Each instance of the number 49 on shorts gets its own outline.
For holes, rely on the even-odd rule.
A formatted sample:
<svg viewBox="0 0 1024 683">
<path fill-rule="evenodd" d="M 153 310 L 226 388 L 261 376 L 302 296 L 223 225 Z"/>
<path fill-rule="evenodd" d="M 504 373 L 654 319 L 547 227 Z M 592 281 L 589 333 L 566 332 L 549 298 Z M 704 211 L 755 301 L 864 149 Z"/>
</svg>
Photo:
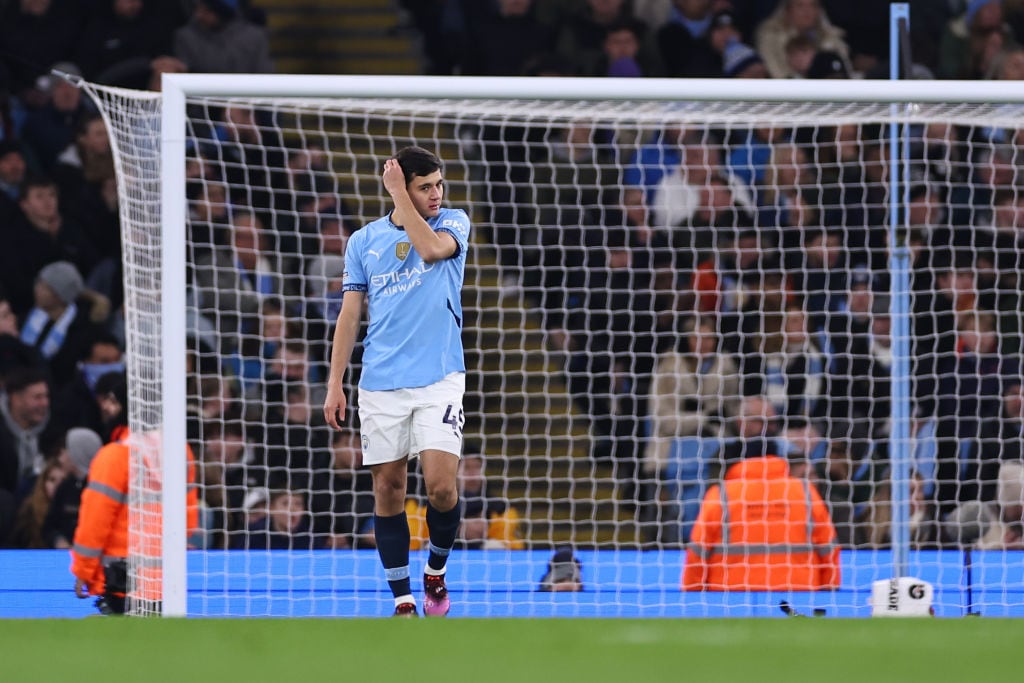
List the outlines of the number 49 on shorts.
<svg viewBox="0 0 1024 683">
<path fill-rule="evenodd" d="M 464 412 L 461 406 L 458 410 L 457 415 L 454 411 L 455 406 L 452 404 L 448 404 L 445 414 L 442 420 L 445 423 L 451 425 L 453 431 L 461 436 L 463 432 L 463 428 L 465 421 Z"/>
</svg>

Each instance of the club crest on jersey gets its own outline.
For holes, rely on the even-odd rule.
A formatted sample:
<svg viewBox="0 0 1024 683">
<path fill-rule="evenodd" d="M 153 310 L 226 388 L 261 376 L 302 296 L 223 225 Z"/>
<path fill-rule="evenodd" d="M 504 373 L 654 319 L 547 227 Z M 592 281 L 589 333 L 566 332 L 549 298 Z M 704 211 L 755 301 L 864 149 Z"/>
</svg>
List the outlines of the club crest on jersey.
<svg viewBox="0 0 1024 683">
<path fill-rule="evenodd" d="M 395 245 L 395 253 L 397 257 L 401 260 L 405 260 L 409 253 L 411 249 L 411 244 L 404 242 L 400 242 Z"/>
</svg>

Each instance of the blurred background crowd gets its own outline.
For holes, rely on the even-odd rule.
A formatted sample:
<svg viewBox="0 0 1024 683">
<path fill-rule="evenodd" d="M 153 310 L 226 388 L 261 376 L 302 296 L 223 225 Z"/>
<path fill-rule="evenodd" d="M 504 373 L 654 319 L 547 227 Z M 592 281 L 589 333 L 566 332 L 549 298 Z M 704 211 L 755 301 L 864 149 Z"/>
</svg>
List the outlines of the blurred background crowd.
<svg viewBox="0 0 1024 683">
<path fill-rule="evenodd" d="M 558 357 L 577 409 L 592 420 L 595 460 L 611 464 L 622 502 L 645 530 L 640 542 L 683 542 L 702 488 L 743 456 L 777 454 L 820 488 L 845 546 L 887 545 L 891 352 L 888 291 L 886 131 L 878 124 L 735 128 L 669 126 L 636 132 L 583 124 L 547 128 L 480 125 L 464 138 L 478 192 L 473 215 L 501 270 L 503 294 L 528 302 Z M 73 532 L 78 499 L 92 454 L 126 422 L 125 340 L 118 189 L 107 126 L 73 79 L 157 91 L 161 74 L 171 72 L 265 73 L 282 70 L 272 47 L 277 3 L 239 0 L 10 0 L 0 3 L 0 504 L 0 542 L 19 547 L 65 547 Z M 332 434 L 319 417 L 328 340 L 340 303 L 345 242 L 368 217 L 342 199 L 324 144 L 286 140 L 259 109 L 227 105 L 195 126 L 189 151 L 189 441 L 198 458 L 204 523 L 193 544 L 209 547 L 347 547 L 373 544 L 368 475 L 360 466 L 358 425 Z M 930 124 L 911 129 L 913 164 L 907 211 L 913 267 L 913 429 L 923 447 L 915 455 L 912 522 L 918 546 L 1020 547 L 1024 514 L 1021 367 L 1024 200 L 1020 193 L 1021 139 L 1016 129 Z M 390 4 L 392 31 L 415 44 L 422 74 L 698 78 L 880 78 L 888 76 L 888 2 L 871 0 L 407 0 Z M 1018 0 L 912 1 L 912 78 L 1022 80 L 1024 71 L 1024 2 Z M 464 544 L 470 547 L 520 547 L 524 542 L 520 516 L 481 457 L 463 463 Z M 687 437 L 716 440 L 707 470 L 682 472 L 681 447 Z M 418 491 L 410 490 L 410 513 L 419 514 Z"/>
</svg>

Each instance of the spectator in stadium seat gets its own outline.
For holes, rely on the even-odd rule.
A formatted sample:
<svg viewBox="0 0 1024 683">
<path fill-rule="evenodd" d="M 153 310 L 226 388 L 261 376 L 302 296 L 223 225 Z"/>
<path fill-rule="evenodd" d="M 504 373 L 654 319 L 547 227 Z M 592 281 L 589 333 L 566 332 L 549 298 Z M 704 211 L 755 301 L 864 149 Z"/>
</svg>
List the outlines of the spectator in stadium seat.
<svg viewBox="0 0 1024 683">
<path fill-rule="evenodd" d="M 244 540 L 237 547 L 252 550 L 309 550 L 322 548 L 323 544 L 311 531 L 305 496 L 302 492 L 284 488 L 270 491 L 267 515 L 249 525 Z"/>
<path fill-rule="evenodd" d="M 47 98 L 42 106 L 28 110 L 21 131 L 22 141 L 30 154 L 34 167 L 45 174 L 51 173 L 59 156 L 74 141 L 77 124 L 81 118 L 95 111 L 94 105 L 82 93 L 77 86 L 60 76 L 45 76 L 39 81 Z M 58 62 L 51 67 L 72 76 L 80 76 L 81 72 L 77 65 L 69 62 Z"/>
<path fill-rule="evenodd" d="M 657 270 L 664 267 L 659 254 L 655 254 L 652 262 L 645 262 L 646 253 L 630 244 L 627 228 L 605 228 L 605 246 L 588 250 L 589 291 L 584 308 L 570 312 L 567 323 L 570 334 L 570 350 L 568 366 L 569 388 L 578 404 L 592 419 L 598 437 L 593 454 L 598 459 L 610 459 L 615 466 L 618 479 L 628 487 L 635 484 L 639 461 L 640 416 L 647 414 L 645 403 L 660 332 L 655 288 Z"/>
<path fill-rule="evenodd" d="M 274 70 L 265 29 L 251 23 L 239 13 L 239 0 L 199 0 L 188 23 L 175 31 L 173 41 L 174 56 L 186 64 L 190 73 L 270 73 Z"/>
<path fill-rule="evenodd" d="M 646 26 L 637 19 L 615 21 L 607 27 L 600 57 L 594 66 L 595 71 L 591 74 L 584 72 L 580 75 L 619 77 L 651 77 L 661 75 L 662 67 L 655 51 L 651 49 L 644 50 L 647 34 Z"/>
<path fill-rule="evenodd" d="M 267 235 L 262 221 L 255 212 L 237 211 L 231 215 L 231 246 L 234 259 L 233 264 L 238 276 L 240 289 L 254 293 L 261 298 L 282 293 L 282 277 L 271 260 L 266 247 Z"/>
<path fill-rule="evenodd" d="M 837 541 L 844 547 L 852 547 L 863 539 L 858 534 L 858 518 L 874 498 L 887 472 L 888 463 L 883 452 L 874 447 L 869 437 L 869 427 L 864 423 L 841 418 L 829 419 L 825 426 L 825 453 L 823 458 L 811 463 L 812 470 L 809 474 L 829 508 L 832 519 L 837 531 Z"/>
<path fill-rule="evenodd" d="M 977 544 L 977 549 L 988 550 L 1024 550 L 1024 464 L 1020 461 L 1006 461 L 1000 466 L 997 483 L 996 503 L 993 521 Z"/>
<path fill-rule="evenodd" d="M 267 368 L 288 336 L 289 322 L 283 300 L 275 295 L 262 299 L 258 321 L 252 332 L 244 335 L 238 349 L 224 360 L 240 383 L 243 394 L 250 392 L 265 376 Z"/>
<path fill-rule="evenodd" d="M 21 340 L 35 348 L 46 359 L 56 387 L 62 387 L 74 378 L 78 361 L 86 355 L 94 340 L 102 334 L 102 329 L 92 321 L 89 303 L 83 296 L 84 286 L 80 275 L 74 265 L 66 261 L 57 261 L 44 267 L 35 279 L 34 296 L 34 306 L 27 315 L 21 331 Z"/>
<path fill-rule="evenodd" d="M 251 448 L 245 437 L 245 428 L 237 412 L 207 420 L 203 423 L 202 430 L 198 476 L 200 511 L 200 523 L 203 533 L 204 547 L 219 549 L 231 547 L 245 531 L 244 516 L 244 499 L 246 491 L 246 461 L 251 455 Z"/>
<path fill-rule="evenodd" d="M 57 459 L 49 459 L 37 478 L 28 495 L 21 503 L 14 526 L 11 542 L 14 547 L 26 549 L 40 549 L 52 547 L 46 543 L 43 533 L 44 521 L 56 490 L 67 474 Z"/>
<path fill-rule="evenodd" d="M 59 261 L 67 261 L 73 264 L 80 278 L 90 273 L 97 260 L 96 250 L 82 232 L 81 228 L 61 213 L 57 185 L 47 178 L 29 178 L 23 185 L 19 202 L 22 213 L 9 227 L 7 247 L 0 255 L 0 277 L 7 287 L 12 307 L 19 316 L 24 316 L 33 305 L 34 294 L 33 287 L 37 275 L 44 266 Z"/>
<path fill-rule="evenodd" d="M 690 130 L 685 133 L 680 141 L 683 151 L 680 163 L 662 176 L 655 187 L 650 206 L 650 227 L 663 232 L 677 227 L 718 226 L 733 226 L 739 223 L 748 222 L 752 219 L 738 214 L 753 210 L 753 200 L 747 185 L 724 167 L 721 147 L 715 138 L 699 130 Z M 712 230 L 701 239 L 695 234 L 690 242 L 706 246 L 707 239 L 715 237 Z"/>
<path fill-rule="evenodd" d="M 962 316 L 958 328 L 956 354 L 938 360 L 938 430 L 939 442 L 937 478 L 938 482 L 937 498 L 945 514 L 955 503 L 981 499 L 986 493 L 991 500 L 992 487 L 983 487 L 982 480 L 987 477 L 991 481 L 992 473 L 983 460 L 985 453 L 979 439 L 985 417 L 1000 414 L 1003 403 L 1002 388 L 1008 379 L 1020 377 L 1019 354 L 1003 355 L 998 352 L 998 337 L 994 314 L 985 310 Z"/>
<path fill-rule="evenodd" d="M 970 0 L 966 4 L 966 11 L 961 15 L 948 20 L 939 39 L 939 60 L 936 74 L 939 78 L 950 79 L 969 79 L 982 77 L 985 72 L 979 69 L 977 56 L 980 51 L 985 50 L 985 43 L 990 40 L 999 40 L 997 49 L 1013 42 L 1014 36 L 1011 27 L 1005 22 L 1001 0 Z"/>
<path fill-rule="evenodd" d="M 1024 461 L 1024 398 L 1021 376 L 1004 377 L 999 414 L 983 416 L 981 434 L 982 470 L 978 477 L 983 489 L 982 500 L 991 500 L 993 496 L 991 485 L 995 478 L 991 474 L 991 469 L 986 465 L 998 461 Z"/>
<path fill-rule="evenodd" d="M 274 482 L 296 491 L 308 491 L 305 501 L 311 516 L 309 529 L 316 535 L 317 543 L 326 543 L 333 533 L 332 459 L 331 433 L 320 410 L 315 409 L 324 399 L 310 400 L 312 391 L 308 379 L 299 380 L 285 375 L 282 383 L 268 385 L 269 394 L 267 399 L 281 407 L 267 413 L 264 421 L 267 425 L 265 440 L 268 481 Z"/>
<path fill-rule="evenodd" d="M 282 261 L 286 264 L 294 264 L 295 270 L 302 271 L 307 268 L 310 260 L 321 253 L 322 230 L 326 221 L 333 219 L 343 224 L 346 236 L 356 228 L 346 223 L 344 217 L 352 213 L 339 196 L 341 189 L 330 173 L 310 174 L 301 173 L 291 175 L 292 186 L 285 197 L 279 194 L 274 201 L 281 201 L 283 207 L 294 207 L 295 219 L 280 219 L 275 217 L 276 249 L 282 253 Z M 289 294 L 301 294 L 302 286 L 297 284 Z M 338 255 L 345 255 L 342 250 Z"/>
<path fill-rule="evenodd" d="M 786 58 L 786 46 L 789 40 L 797 35 L 808 35 L 814 42 L 817 50 L 828 50 L 837 53 L 844 61 L 849 72 L 849 49 L 844 39 L 844 32 L 830 22 L 818 0 L 781 0 L 773 13 L 758 26 L 755 34 L 757 50 L 764 60 L 770 76 L 774 78 L 787 78 L 797 75 L 790 71 Z"/>
<path fill-rule="evenodd" d="M 96 397 L 95 388 L 100 377 L 109 372 L 123 372 L 125 368 L 122 351 L 118 339 L 108 333 L 99 332 L 89 342 L 82 356 L 77 360 L 72 378 L 62 386 L 56 388 L 53 403 L 53 419 L 58 431 L 66 431 L 73 427 L 86 427 L 97 433 L 104 433 L 104 420 Z"/>
<path fill-rule="evenodd" d="M 793 476 L 785 459 L 775 456 L 745 457 L 727 469 L 720 483 L 713 484 L 707 491 L 691 535 L 682 576 L 682 590 L 693 591 L 817 590 L 838 588 L 840 580 L 839 550 L 829 512 L 817 491 L 808 481 Z"/>
<path fill-rule="evenodd" d="M 633 15 L 631 6 L 624 0 L 587 0 L 578 5 L 575 11 L 564 19 L 558 33 L 557 40 L 558 52 L 577 65 L 575 71 L 581 75 L 602 75 L 607 73 L 607 66 L 601 67 L 608 56 L 605 43 L 610 34 L 627 30 L 633 33 L 637 42 L 636 56 L 632 58 L 634 67 L 645 75 L 660 75 L 661 69 L 660 60 L 656 46 L 649 36 L 646 25 Z"/>
<path fill-rule="evenodd" d="M 816 227 L 820 225 L 818 211 L 819 201 L 808 155 L 803 146 L 794 142 L 779 142 L 772 145 L 762 183 L 754 188 L 758 207 L 757 223 L 760 229 L 777 234 L 777 243 L 782 248 L 783 264 L 790 269 L 801 262 L 801 248 L 803 244 L 804 228 L 810 226 Z"/>
<path fill-rule="evenodd" d="M 828 408 L 830 385 L 827 373 L 827 359 L 808 330 L 807 315 L 799 303 L 790 301 L 781 311 L 764 310 L 762 314 L 760 331 L 748 337 L 744 356 L 740 364 L 740 371 L 743 378 L 744 395 L 765 395 L 773 404 L 775 411 L 784 421 L 790 418 L 816 419 L 825 414 Z"/>
<path fill-rule="evenodd" d="M 42 534 L 45 547 L 50 548 L 66 549 L 70 548 L 78 521 L 81 493 L 86 484 L 89 465 L 103 444 L 98 434 L 86 428 L 76 427 L 69 430 L 65 436 L 59 460 L 64 466 L 66 473 L 53 494 L 42 527 Z"/>
<path fill-rule="evenodd" d="M 0 391 L 2 391 L 7 374 L 16 368 L 23 368 L 36 367 L 42 369 L 46 369 L 46 361 L 36 349 L 21 340 L 17 318 L 12 309 L 5 290 L 0 284 Z"/>
<path fill-rule="evenodd" d="M 745 458 L 773 455 L 783 456 L 778 439 L 779 431 L 779 420 L 772 403 L 762 396 L 754 395 L 744 395 L 740 400 L 738 409 L 733 419 L 726 423 L 727 428 L 723 433 L 727 440 L 717 454 L 717 462 L 711 463 L 709 480 L 718 480 L 727 468 Z"/>
<path fill-rule="evenodd" d="M 734 319 L 748 299 L 751 278 L 760 271 L 765 244 L 762 232 L 750 226 L 742 226 L 735 230 L 722 229 L 719 233 L 719 248 L 698 264 L 693 276 L 694 309 L 698 314 L 713 313 L 718 314 L 720 331 L 735 336 L 738 326 Z M 732 353 L 739 351 L 734 340 L 724 339 L 726 349 Z"/>
<path fill-rule="evenodd" d="M 41 471 L 44 464 L 44 455 L 40 443 L 50 419 L 50 393 L 48 377 L 44 370 L 36 368 L 19 368 L 8 373 L 5 384 L 5 393 L 0 396 L 0 488 L 19 496 L 26 492 L 26 483 Z"/>
<path fill-rule="evenodd" d="M 794 78 L 806 78 L 817 53 L 817 43 L 810 35 L 798 34 L 792 37 L 786 42 L 785 51 L 787 68 Z"/>
<path fill-rule="evenodd" d="M 722 76 L 729 78 L 745 79 L 750 78 L 767 78 L 768 76 L 764 62 L 760 55 L 753 49 L 744 43 L 736 41 L 726 46 L 722 54 Z"/>
<path fill-rule="evenodd" d="M 730 136 L 726 142 L 730 148 L 727 160 L 729 170 L 750 186 L 754 193 L 764 185 L 766 172 L 771 162 L 774 146 L 790 139 L 791 135 L 789 129 L 773 126 L 759 126 Z"/>
<path fill-rule="evenodd" d="M 840 55 L 834 52 L 825 50 L 816 52 L 806 72 L 806 77 L 810 79 L 847 79 L 851 77 L 846 63 Z"/>
<path fill-rule="evenodd" d="M 20 0 L 4 4 L 0 16 L 0 71 L 6 66 L 10 76 L 10 92 L 31 106 L 37 106 L 41 94 L 36 89 L 38 77 L 46 74 L 46 66 L 71 57 L 81 20 L 79 3 L 65 3 L 48 0 Z"/>
<path fill-rule="evenodd" d="M 1016 44 L 1009 44 L 993 56 L 988 71 L 985 75 L 985 79 L 1004 80 L 1024 80 L 1024 47 Z"/>
<path fill-rule="evenodd" d="M 108 0 L 107 7 L 95 9 L 83 28 L 76 45 L 75 60 L 81 66 L 85 79 L 105 81 L 101 76 L 110 69 L 116 68 L 128 60 L 140 58 L 150 59 L 171 53 L 172 34 L 177 25 L 164 23 L 154 10 L 143 0 Z"/>
<path fill-rule="evenodd" d="M 910 474 L 910 504 L 909 533 L 911 547 L 916 550 L 936 549 L 944 544 L 941 528 L 937 521 L 936 505 L 925 494 L 926 483 L 921 473 L 915 471 Z M 858 520 L 856 541 L 857 547 L 880 548 L 891 547 L 892 540 L 891 535 L 892 503 L 891 481 L 884 480 L 879 483 L 876 494 L 864 508 Z"/>
<path fill-rule="evenodd" d="M 21 212 L 19 202 L 21 187 L 26 178 L 27 166 L 26 160 L 20 144 L 14 140 L 0 140 L 0 225 L 9 225 Z"/>
<path fill-rule="evenodd" d="M 848 260 L 852 264 L 866 264 L 870 262 L 870 256 L 866 251 L 870 243 L 870 231 L 886 224 L 884 220 L 876 220 L 876 215 L 882 208 L 881 203 L 875 204 L 866 185 L 868 178 L 864 157 L 867 147 L 865 136 L 867 132 L 866 127 L 850 124 L 834 126 L 822 126 L 815 131 L 813 138 L 819 163 L 821 191 L 820 198 L 821 224 L 830 228 L 842 228 L 842 246 L 849 254 Z"/>
<path fill-rule="evenodd" d="M 551 49 L 555 42 L 552 30 L 538 19 L 534 0 L 501 0 L 485 3 L 469 0 L 462 0 L 455 3 L 463 21 L 450 23 L 446 28 L 447 39 L 452 43 L 456 66 L 460 73 L 467 75 L 518 76 L 524 73 L 526 65 L 536 56 Z"/>
<path fill-rule="evenodd" d="M 508 501 L 489 492 L 484 457 L 478 453 L 470 451 L 464 454 L 460 462 L 459 473 L 460 497 L 464 505 L 462 525 L 459 532 L 458 543 L 467 548 L 498 549 L 518 550 L 524 547 L 519 513 Z"/>
<path fill-rule="evenodd" d="M 564 546 L 557 549 L 549 561 L 545 573 L 541 578 L 537 591 L 542 592 L 579 592 L 584 590 L 584 584 L 582 578 L 582 562 L 575 557 L 571 546 Z"/>
<path fill-rule="evenodd" d="M 216 123 L 213 132 L 216 137 L 217 165 L 231 191 L 231 199 L 234 204 L 256 210 L 267 210 L 275 206 L 274 188 L 288 187 L 287 161 L 280 131 L 275 127 L 267 124 L 268 113 L 249 106 L 226 106 L 223 111 L 222 120 Z"/>
<path fill-rule="evenodd" d="M 846 293 L 849 289 L 847 277 L 847 255 L 843 248 L 844 231 L 837 229 L 819 229 L 809 228 L 803 232 L 803 265 L 792 275 L 794 291 L 804 300 L 808 316 L 808 330 L 814 334 L 825 328 L 830 317 L 844 308 L 846 303 Z"/>
<path fill-rule="evenodd" d="M 722 73 L 722 53 L 727 42 L 740 40 L 732 14 L 727 11 L 713 12 L 712 0 L 675 0 L 667 22 L 656 30 L 655 36 L 661 60 L 665 67 L 665 75 L 669 77 L 720 77 Z"/>
<path fill-rule="evenodd" d="M 977 290 L 974 255 L 964 250 L 929 249 L 921 251 L 914 263 L 912 278 L 913 297 L 912 304 L 914 313 L 911 357 L 913 362 L 914 392 L 924 414 L 931 415 L 936 412 L 940 363 L 947 362 L 956 356 L 956 330 L 964 316 L 979 310 L 993 310 L 990 293 L 982 294 Z"/>
<path fill-rule="evenodd" d="M 686 317 L 679 334 L 679 348 L 663 352 L 657 359 L 651 384 L 650 413 L 650 435 L 645 448 L 643 471 L 648 476 L 656 476 L 667 464 L 672 441 L 683 436 L 719 436 L 737 413 L 740 401 L 738 370 L 730 354 L 723 352 L 714 314 L 706 314 L 700 317 Z"/>
<path fill-rule="evenodd" d="M 53 171 L 53 178 L 57 184 L 62 214 L 79 228 L 82 240 L 91 244 L 96 261 L 92 268 L 82 271 L 89 289 L 105 296 L 114 308 L 119 306 L 123 298 L 120 224 L 116 180 L 112 153 L 106 127 L 100 116 L 90 114 L 82 117 L 76 129 L 75 141 L 62 152 Z"/>
<path fill-rule="evenodd" d="M 849 314 L 833 318 L 829 339 L 832 349 L 832 362 L 830 366 L 830 418 L 853 421 L 866 421 L 870 437 L 876 440 L 876 449 L 886 457 L 891 426 L 890 393 L 893 356 L 891 336 L 890 303 L 888 295 L 873 293 L 862 284 L 854 284 L 851 290 Z M 858 272 L 855 277 L 863 277 Z"/>
<path fill-rule="evenodd" d="M 253 211 L 237 210 L 231 216 L 230 246 L 215 248 L 207 254 L 199 254 L 194 271 L 195 284 L 200 314 L 216 322 L 222 338 L 222 349 L 227 350 L 238 348 L 243 334 L 254 329 L 262 299 L 268 296 L 281 295 L 281 277 L 267 256 L 263 223 Z"/>
<path fill-rule="evenodd" d="M 373 516 L 374 505 L 371 473 L 362 464 L 362 453 L 359 430 L 353 426 L 333 433 L 331 448 L 333 455 L 333 476 L 332 485 L 333 501 L 331 507 L 333 522 L 331 529 L 333 547 L 372 548 L 376 546 L 373 537 L 366 529 Z"/>
<path fill-rule="evenodd" d="M 1014 188 L 1019 171 L 1015 159 L 1018 153 L 1015 146 L 1003 143 L 983 144 L 974 154 L 969 178 L 965 182 L 954 185 L 949 194 L 949 223 L 954 231 L 952 236 L 954 244 L 974 247 L 985 235 L 976 235 L 971 226 L 990 223 L 994 194 L 1004 188 Z"/>
<path fill-rule="evenodd" d="M 959 463 L 958 482 L 959 500 L 955 506 L 947 505 L 942 527 L 944 538 L 950 542 L 965 545 L 973 543 L 986 534 L 987 530 L 999 521 L 1000 470 L 1005 463 L 1020 463 L 1022 454 L 1021 446 L 1024 433 L 1024 403 L 1020 375 L 1004 379 L 999 413 L 981 416 L 980 434 L 976 444 Z M 952 476 L 949 466 L 943 468 L 940 463 L 939 476 Z M 996 542 L 999 538 L 989 537 L 989 542 Z"/>
<path fill-rule="evenodd" d="M 223 247 L 230 244 L 230 223 L 231 203 L 225 183 L 215 175 L 213 164 L 201 156 L 190 158 L 186 164 L 188 207 L 189 212 L 188 235 L 189 262 L 197 262 L 201 256 L 208 256 L 214 247 Z"/>
<path fill-rule="evenodd" d="M 62 212 L 84 227 L 89 229 L 92 212 L 99 213 L 104 204 L 101 193 L 102 182 L 115 177 L 113 157 L 105 123 L 100 115 L 91 113 L 82 116 L 77 123 L 74 140 L 58 156 L 51 176 L 57 186 Z M 118 227 L 116 223 L 106 231 L 94 230 L 87 233 L 101 255 L 110 258 L 120 253 Z"/>
</svg>

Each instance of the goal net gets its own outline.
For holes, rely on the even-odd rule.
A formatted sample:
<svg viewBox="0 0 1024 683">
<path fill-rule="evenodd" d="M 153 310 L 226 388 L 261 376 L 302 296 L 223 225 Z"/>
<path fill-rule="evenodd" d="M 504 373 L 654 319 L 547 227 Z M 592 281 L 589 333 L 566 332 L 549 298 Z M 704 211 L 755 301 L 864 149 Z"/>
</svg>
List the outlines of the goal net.
<svg viewBox="0 0 1024 683">
<path fill-rule="evenodd" d="M 419 81 L 412 97 L 365 96 L 365 81 L 341 78 L 295 88 L 282 81 L 183 79 L 162 95 L 86 86 L 102 107 L 116 155 L 124 248 L 131 430 L 149 436 L 136 451 L 132 567 L 138 586 L 154 565 L 175 573 L 177 593 L 164 597 L 189 615 L 371 615 L 388 613 L 390 598 L 373 546 L 371 486 L 362 468 L 355 405 L 338 434 L 323 425 L 321 406 L 348 236 L 390 208 L 379 178 L 383 160 L 410 143 L 434 149 L 445 163 L 446 205 L 465 209 L 474 223 L 463 298 L 466 357 L 466 456 L 460 481 L 467 515 L 449 579 L 459 614 L 645 616 L 779 615 L 778 604 L 846 616 L 870 614 L 871 582 L 905 572 L 932 585 L 938 615 L 1024 613 L 1019 557 L 1024 481 L 1021 465 L 1021 274 L 1024 239 L 1018 106 L 956 103 L 888 104 L 898 93 L 879 84 L 879 101 L 832 86 L 779 100 L 768 83 L 750 92 L 686 98 L 683 84 L 636 85 L 628 98 L 614 80 L 534 79 L 514 82 L 520 96 L 475 96 L 450 80 Z M 186 487 L 182 455 L 186 441 L 195 452 L 201 523 L 185 540 L 180 503 L 165 502 L 164 535 L 156 539 L 144 500 Z M 413 522 L 412 574 L 425 558 L 422 487 L 412 463 L 407 509 Z M 550 568 L 559 580 L 582 572 L 582 591 L 542 590 Z M 360 370 L 358 347 L 345 387 L 353 404 Z M 137 613 L 160 609 L 159 591 L 150 603 L 138 592 Z M 378 92 L 405 93 L 406 79 Z M 787 473 L 796 488 L 768 482 Z"/>
</svg>

